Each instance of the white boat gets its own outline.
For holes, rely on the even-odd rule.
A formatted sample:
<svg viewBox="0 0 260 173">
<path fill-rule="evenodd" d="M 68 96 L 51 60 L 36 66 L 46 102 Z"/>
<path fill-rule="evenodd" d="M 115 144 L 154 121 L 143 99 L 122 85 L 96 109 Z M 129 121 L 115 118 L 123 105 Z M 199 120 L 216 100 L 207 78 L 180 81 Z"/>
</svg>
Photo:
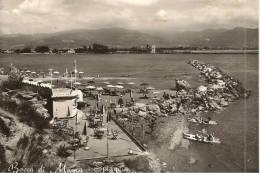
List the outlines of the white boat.
<svg viewBox="0 0 260 173">
<path fill-rule="evenodd" d="M 195 118 L 188 118 L 188 120 L 187 118 L 188 122 L 190 122 L 202 124 L 216 125 L 217 125 L 217 122 L 215 121 L 209 120 L 209 121 L 197 119 Z"/>
<path fill-rule="evenodd" d="M 221 143 L 220 139 L 213 136 L 212 136 L 210 140 L 209 139 L 208 137 L 200 135 L 199 134 L 197 138 L 196 135 L 185 133 L 183 133 L 183 137 L 186 139 L 192 140 L 195 141 L 207 143 L 212 144 L 219 144 Z"/>
</svg>

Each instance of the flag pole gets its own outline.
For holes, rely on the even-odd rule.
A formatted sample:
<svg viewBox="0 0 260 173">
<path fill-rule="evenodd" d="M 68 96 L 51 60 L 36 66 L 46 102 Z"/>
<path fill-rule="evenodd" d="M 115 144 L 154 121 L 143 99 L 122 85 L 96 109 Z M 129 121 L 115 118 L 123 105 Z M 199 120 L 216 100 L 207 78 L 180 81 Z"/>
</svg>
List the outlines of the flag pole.
<svg viewBox="0 0 260 173">
<path fill-rule="evenodd" d="M 107 121 L 107 158 L 109 158 L 109 144 L 108 139 L 109 127 L 108 128 L 109 124 L 109 121 Z M 107 113 L 107 111 L 105 111 L 106 115 L 106 118 L 108 116 Z"/>
<path fill-rule="evenodd" d="M 68 79 L 68 71 L 66 67 L 65 77 L 67 78 L 65 79 L 67 83 Z"/>
<path fill-rule="evenodd" d="M 71 76 L 71 91 L 72 89 L 72 72 L 70 78 Z"/>
<path fill-rule="evenodd" d="M 54 69 L 50 69 L 51 82 L 51 89 L 52 87 L 52 70 Z"/>
<path fill-rule="evenodd" d="M 77 71 L 76 66 L 76 60 L 74 60 L 74 67 L 75 79 L 75 83 L 76 81 L 76 75 Z"/>
</svg>

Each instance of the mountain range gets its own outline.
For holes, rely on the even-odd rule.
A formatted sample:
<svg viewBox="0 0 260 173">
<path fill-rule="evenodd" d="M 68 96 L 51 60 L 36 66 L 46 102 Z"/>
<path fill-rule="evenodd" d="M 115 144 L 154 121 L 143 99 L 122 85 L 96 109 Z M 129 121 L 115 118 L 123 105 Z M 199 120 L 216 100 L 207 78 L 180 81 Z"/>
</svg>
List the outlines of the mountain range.
<svg viewBox="0 0 260 173">
<path fill-rule="evenodd" d="M 89 29 L 73 30 L 54 33 L 27 35 L 22 34 L 4 35 L 0 36 L 0 48 L 3 49 L 31 47 L 35 47 L 41 45 L 45 45 L 54 48 L 67 48 L 80 47 L 84 45 L 90 45 L 94 43 L 103 44 L 112 47 L 129 47 L 150 44 L 154 44 L 158 47 L 188 46 L 197 47 L 209 47 L 218 48 L 222 47 L 235 48 L 241 48 L 245 47 L 250 48 L 258 48 L 258 28 L 246 28 L 239 27 L 231 29 L 211 29 L 200 31 L 171 32 L 155 32 L 151 31 L 149 32 L 125 29 L 121 28 L 107 28 L 91 30 Z"/>
</svg>

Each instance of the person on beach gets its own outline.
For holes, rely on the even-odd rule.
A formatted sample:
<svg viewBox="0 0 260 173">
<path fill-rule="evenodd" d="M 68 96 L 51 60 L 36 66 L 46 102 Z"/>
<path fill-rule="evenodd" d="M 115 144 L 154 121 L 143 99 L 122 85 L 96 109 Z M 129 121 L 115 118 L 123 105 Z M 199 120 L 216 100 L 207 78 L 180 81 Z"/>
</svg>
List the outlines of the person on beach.
<svg viewBox="0 0 260 173">
<path fill-rule="evenodd" d="M 199 135 L 197 133 L 195 136 L 196 141 L 197 140 L 199 140 Z"/>
<path fill-rule="evenodd" d="M 208 140 L 211 141 L 213 140 L 213 137 L 210 133 L 208 136 Z"/>
<path fill-rule="evenodd" d="M 131 98 L 131 104 L 133 105 L 135 102 L 134 98 L 132 96 Z"/>
<path fill-rule="evenodd" d="M 120 97 L 118 101 L 118 105 L 120 105 L 121 109 L 123 107 L 124 103 L 122 96 L 121 94 Z"/>
<path fill-rule="evenodd" d="M 111 120 L 112 113 L 110 109 L 107 114 L 107 122 L 110 122 Z"/>
</svg>

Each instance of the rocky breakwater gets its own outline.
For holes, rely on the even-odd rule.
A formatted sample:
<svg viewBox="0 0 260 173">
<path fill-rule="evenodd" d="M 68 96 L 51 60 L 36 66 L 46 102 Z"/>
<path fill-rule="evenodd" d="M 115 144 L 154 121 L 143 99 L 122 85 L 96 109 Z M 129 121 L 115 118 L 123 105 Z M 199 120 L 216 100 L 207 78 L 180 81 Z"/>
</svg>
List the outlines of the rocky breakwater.
<svg viewBox="0 0 260 173">
<path fill-rule="evenodd" d="M 196 97 L 203 98 L 206 109 L 214 110 L 217 109 L 221 109 L 221 107 L 229 106 L 228 105 L 228 103 L 243 98 L 247 98 L 251 95 L 251 91 L 244 88 L 241 82 L 228 75 L 218 68 L 210 64 L 205 63 L 197 61 L 198 60 L 194 60 L 189 62 L 188 63 L 201 72 L 201 76 L 204 77 L 205 80 L 207 84 L 205 86 L 201 86 L 197 88 L 197 90 Z"/>
<path fill-rule="evenodd" d="M 189 62 L 192 66 L 201 71 L 201 76 L 205 78 L 206 84 L 200 86 L 196 88 L 192 88 L 188 82 L 184 80 L 176 80 L 176 95 L 172 96 L 168 96 L 167 93 L 162 102 L 158 102 L 161 112 L 169 115 L 173 114 L 174 115 L 178 114 L 189 115 L 197 115 L 201 112 L 218 111 L 229 105 L 229 103 L 237 100 L 243 98 L 247 98 L 250 96 L 251 92 L 243 87 L 242 83 L 239 81 L 221 71 L 220 69 L 212 65 L 200 62 L 194 60 Z"/>
</svg>

